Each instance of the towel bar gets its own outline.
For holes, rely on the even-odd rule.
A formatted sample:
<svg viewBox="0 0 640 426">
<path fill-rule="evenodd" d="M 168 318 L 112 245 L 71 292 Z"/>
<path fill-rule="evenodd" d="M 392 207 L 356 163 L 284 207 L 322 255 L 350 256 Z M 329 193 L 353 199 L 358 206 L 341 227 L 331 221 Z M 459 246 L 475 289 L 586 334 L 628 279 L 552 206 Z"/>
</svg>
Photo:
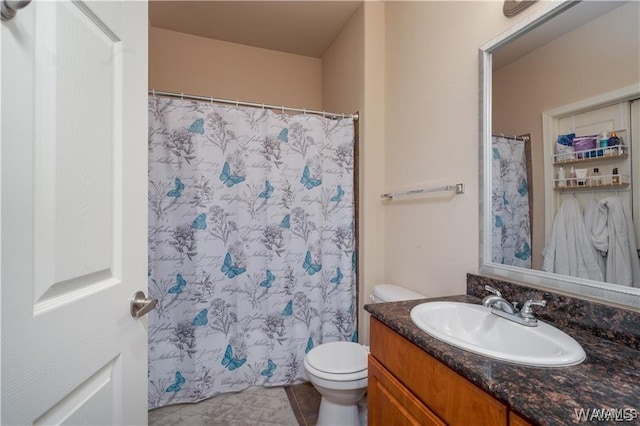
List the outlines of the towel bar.
<svg viewBox="0 0 640 426">
<path fill-rule="evenodd" d="M 381 194 L 381 198 L 390 200 L 396 197 L 421 194 L 433 192 L 446 191 L 455 191 L 456 194 L 465 194 L 465 185 L 461 183 L 457 183 L 459 184 L 442 186 L 430 188 L 425 188 L 409 190 L 401 192 L 393 192 Z"/>
</svg>

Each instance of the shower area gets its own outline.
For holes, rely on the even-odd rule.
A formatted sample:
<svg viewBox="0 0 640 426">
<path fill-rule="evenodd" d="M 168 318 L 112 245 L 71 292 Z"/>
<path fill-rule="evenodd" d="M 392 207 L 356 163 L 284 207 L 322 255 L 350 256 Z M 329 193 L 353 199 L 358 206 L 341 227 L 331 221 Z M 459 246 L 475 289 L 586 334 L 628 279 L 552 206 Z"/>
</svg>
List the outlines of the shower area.
<svg viewBox="0 0 640 426">
<path fill-rule="evenodd" d="M 306 381 L 303 363 L 305 354 L 320 343 L 358 340 L 357 243 L 357 122 L 358 101 L 344 85 L 360 90 L 361 81 L 353 81 L 343 71 L 360 66 L 358 57 L 344 56 L 342 46 L 354 42 L 348 38 L 332 43 L 324 55 L 301 55 L 204 37 L 166 26 L 160 13 L 179 14 L 170 1 L 150 6 L 149 61 L 148 190 L 149 296 L 158 299 L 158 307 L 149 314 L 148 409 L 181 403 L 198 402 L 220 394 L 252 388 L 286 386 Z M 346 25 L 361 30 L 358 12 Z M 206 2 L 195 7 L 224 7 L 225 3 L 211 5 Z"/>
<path fill-rule="evenodd" d="M 149 99 L 149 295 L 159 300 L 157 308 L 149 315 L 149 408 L 175 403 L 198 401 L 225 392 L 239 391 L 255 385 L 272 386 L 291 384 L 306 380 L 302 363 L 305 353 L 322 342 L 357 340 L 354 219 L 354 118 L 330 117 L 308 113 L 294 114 L 270 109 L 158 96 L 153 92 Z"/>
</svg>

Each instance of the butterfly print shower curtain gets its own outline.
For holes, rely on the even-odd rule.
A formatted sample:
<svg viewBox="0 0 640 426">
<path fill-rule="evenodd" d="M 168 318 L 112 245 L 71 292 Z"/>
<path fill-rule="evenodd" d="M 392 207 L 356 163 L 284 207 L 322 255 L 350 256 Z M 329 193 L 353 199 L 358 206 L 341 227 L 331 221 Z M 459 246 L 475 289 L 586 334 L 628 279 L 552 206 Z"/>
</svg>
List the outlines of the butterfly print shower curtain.
<svg viewBox="0 0 640 426">
<path fill-rule="evenodd" d="M 491 185 L 492 197 L 492 262 L 508 265 L 531 268 L 531 254 L 530 211 L 529 206 L 527 173 L 524 141 L 493 136 L 492 141 L 492 181 Z"/>
<path fill-rule="evenodd" d="M 322 342 L 357 340 L 356 324 L 353 165 L 354 132 L 352 118 L 334 120 L 312 115 L 287 115 L 266 110 L 173 99 L 149 97 L 149 295 L 159 301 L 157 308 L 149 314 L 149 407 L 197 401 L 225 392 L 238 391 L 251 386 L 275 386 L 306 381 L 303 365 L 304 354 Z"/>
</svg>

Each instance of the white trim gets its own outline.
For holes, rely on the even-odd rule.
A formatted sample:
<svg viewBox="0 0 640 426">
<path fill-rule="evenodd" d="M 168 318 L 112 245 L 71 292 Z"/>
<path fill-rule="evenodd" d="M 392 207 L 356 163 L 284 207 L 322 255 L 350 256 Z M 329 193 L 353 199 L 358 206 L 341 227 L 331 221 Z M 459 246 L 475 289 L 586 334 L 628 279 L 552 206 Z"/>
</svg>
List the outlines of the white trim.
<svg viewBox="0 0 640 426">
<path fill-rule="evenodd" d="M 640 83 L 637 83 L 589 98 L 585 99 L 549 110 L 543 112 L 543 116 L 546 115 L 556 118 L 560 118 L 580 112 L 585 112 L 636 98 L 640 93 Z"/>
</svg>

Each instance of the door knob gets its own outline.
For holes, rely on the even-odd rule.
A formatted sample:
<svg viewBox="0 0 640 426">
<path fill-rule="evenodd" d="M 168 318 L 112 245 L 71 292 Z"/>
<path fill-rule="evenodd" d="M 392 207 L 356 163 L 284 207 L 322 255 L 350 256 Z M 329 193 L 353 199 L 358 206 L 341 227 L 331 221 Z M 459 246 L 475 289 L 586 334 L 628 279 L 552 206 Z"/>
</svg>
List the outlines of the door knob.
<svg viewBox="0 0 640 426">
<path fill-rule="evenodd" d="M 147 298 L 143 291 L 137 291 L 133 296 L 131 300 L 131 305 L 130 309 L 131 315 L 135 318 L 139 318 L 143 316 L 155 308 L 159 300 L 155 299 Z"/>
<path fill-rule="evenodd" d="M 2 21 L 11 20 L 16 14 L 18 9 L 26 7 L 32 0 L 2 0 L 0 7 L 0 17 Z"/>
</svg>

